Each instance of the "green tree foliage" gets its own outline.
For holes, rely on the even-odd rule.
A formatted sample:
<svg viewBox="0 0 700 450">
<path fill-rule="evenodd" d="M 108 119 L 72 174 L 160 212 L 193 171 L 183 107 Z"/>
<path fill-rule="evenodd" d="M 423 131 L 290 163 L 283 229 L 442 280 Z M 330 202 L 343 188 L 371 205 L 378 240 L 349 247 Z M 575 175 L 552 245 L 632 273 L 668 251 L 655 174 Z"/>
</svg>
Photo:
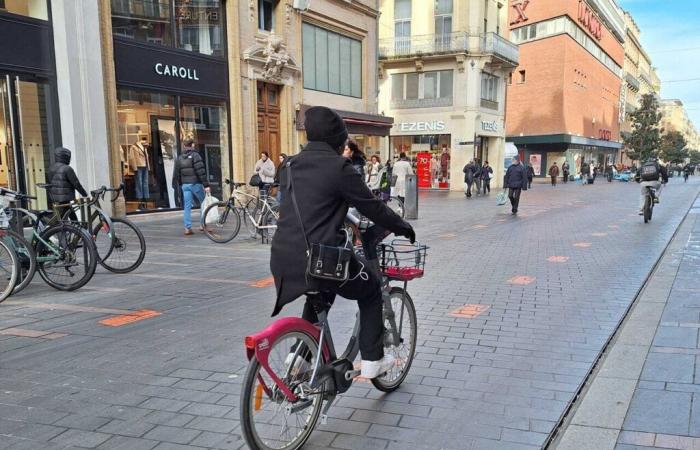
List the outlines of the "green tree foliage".
<svg viewBox="0 0 700 450">
<path fill-rule="evenodd" d="M 680 164 L 685 162 L 685 159 L 689 156 L 689 152 L 686 147 L 687 143 L 683 135 L 677 131 L 669 131 L 662 136 L 661 140 L 659 157 L 665 161 L 674 164 Z"/>
<path fill-rule="evenodd" d="M 700 151 L 696 150 L 689 150 L 689 154 L 690 164 L 696 165 L 700 164 Z"/>
<path fill-rule="evenodd" d="M 659 110 L 659 104 L 656 96 L 650 93 L 642 96 L 640 103 L 640 108 L 630 114 L 633 131 L 623 140 L 629 149 L 627 154 L 632 160 L 639 161 L 643 161 L 652 156 L 658 156 L 658 154 L 661 138 L 661 131 L 659 124 L 662 116 Z"/>
</svg>

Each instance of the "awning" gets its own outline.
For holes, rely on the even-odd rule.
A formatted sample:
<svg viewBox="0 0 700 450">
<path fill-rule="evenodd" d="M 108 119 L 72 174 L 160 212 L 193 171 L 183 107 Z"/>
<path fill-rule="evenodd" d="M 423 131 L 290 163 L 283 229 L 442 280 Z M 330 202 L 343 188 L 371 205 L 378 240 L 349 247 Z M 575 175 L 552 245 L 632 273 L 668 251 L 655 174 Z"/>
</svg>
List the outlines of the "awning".
<svg viewBox="0 0 700 450">
<path fill-rule="evenodd" d="M 515 136 L 510 136 L 506 138 L 506 142 L 511 142 L 517 145 L 557 144 L 573 144 L 599 147 L 609 149 L 621 149 L 624 145 L 619 142 L 594 139 L 566 134 L 556 134 L 552 135 Z"/>
<path fill-rule="evenodd" d="M 331 108 L 341 116 L 344 120 L 348 129 L 348 134 L 359 134 L 377 136 L 389 136 L 390 131 L 393 126 L 394 121 L 393 117 L 371 114 L 339 110 Z M 304 130 L 305 113 L 312 105 L 302 105 L 297 114 L 296 121 L 296 129 L 300 131 Z"/>
</svg>

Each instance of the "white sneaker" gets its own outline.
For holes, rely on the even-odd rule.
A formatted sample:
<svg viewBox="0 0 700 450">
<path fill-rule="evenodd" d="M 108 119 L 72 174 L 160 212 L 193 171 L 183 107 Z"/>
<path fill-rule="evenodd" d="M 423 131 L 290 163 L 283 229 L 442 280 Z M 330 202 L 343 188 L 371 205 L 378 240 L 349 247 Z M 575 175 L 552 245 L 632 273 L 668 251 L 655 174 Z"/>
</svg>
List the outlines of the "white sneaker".
<svg viewBox="0 0 700 450">
<path fill-rule="evenodd" d="M 361 360 L 361 372 L 360 376 L 364 378 L 371 379 L 375 378 L 387 372 L 395 363 L 395 358 L 391 355 L 385 354 L 381 360 L 371 361 Z"/>
<path fill-rule="evenodd" d="M 297 374 L 305 372 L 309 370 L 310 365 L 305 359 L 298 355 L 294 360 L 294 351 L 288 354 L 285 360 L 285 366 L 288 367 L 291 365 L 293 360 L 294 362 L 291 372 Z"/>
</svg>

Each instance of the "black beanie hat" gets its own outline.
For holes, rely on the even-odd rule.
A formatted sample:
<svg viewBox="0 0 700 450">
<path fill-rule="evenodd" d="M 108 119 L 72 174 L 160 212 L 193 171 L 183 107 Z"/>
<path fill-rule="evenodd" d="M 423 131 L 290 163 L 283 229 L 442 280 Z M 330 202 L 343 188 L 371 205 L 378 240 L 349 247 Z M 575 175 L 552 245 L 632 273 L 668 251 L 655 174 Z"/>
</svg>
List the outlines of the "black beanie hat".
<svg viewBox="0 0 700 450">
<path fill-rule="evenodd" d="M 305 120 L 304 125 L 306 132 L 308 141 L 324 142 L 330 145 L 334 149 L 340 148 L 345 142 L 348 136 L 347 129 L 343 120 L 337 113 L 329 108 L 320 106 L 316 106 L 308 109 L 305 114 Z"/>
</svg>

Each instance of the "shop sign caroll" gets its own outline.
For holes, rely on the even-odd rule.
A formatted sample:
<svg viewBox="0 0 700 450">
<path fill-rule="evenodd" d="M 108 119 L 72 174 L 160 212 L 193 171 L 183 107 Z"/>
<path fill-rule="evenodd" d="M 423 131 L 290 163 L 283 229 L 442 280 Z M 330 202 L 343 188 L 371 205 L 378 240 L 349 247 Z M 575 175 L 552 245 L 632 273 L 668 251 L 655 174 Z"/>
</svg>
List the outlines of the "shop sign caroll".
<svg viewBox="0 0 700 450">
<path fill-rule="evenodd" d="M 159 62 L 154 65 L 154 69 L 157 74 L 161 76 L 167 76 L 175 78 L 187 79 L 188 80 L 199 81 L 196 68 L 194 69 L 173 65 L 164 64 Z"/>
</svg>

